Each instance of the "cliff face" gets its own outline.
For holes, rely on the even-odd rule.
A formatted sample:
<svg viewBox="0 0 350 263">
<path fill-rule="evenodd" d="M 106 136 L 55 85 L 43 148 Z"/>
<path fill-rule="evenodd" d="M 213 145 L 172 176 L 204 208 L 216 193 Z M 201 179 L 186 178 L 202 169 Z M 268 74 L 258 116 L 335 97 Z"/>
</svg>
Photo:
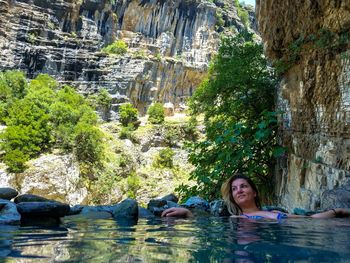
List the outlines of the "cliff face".
<svg viewBox="0 0 350 263">
<path fill-rule="evenodd" d="M 83 93 L 92 93 L 101 88 L 106 88 L 113 96 L 116 104 L 129 99 L 143 114 L 148 105 L 155 100 L 174 103 L 175 108 L 180 108 L 186 97 L 190 96 L 205 74 L 209 60 L 218 47 L 219 35 L 217 31 L 222 29 L 218 24 L 218 11 L 224 19 L 224 25 L 238 31 L 244 26 L 238 19 L 236 10 L 230 1 L 215 1 L 218 5 L 205 1 L 193 0 L 187 1 L 141 0 L 62 0 L 58 1 L 42 0 L 0 0 L 0 69 L 20 69 L 26 71 L 29 78 L 35 77 L 39 73 L 48 73 L 60 81 L 75 86 Z M 123 56 L 109 56 L 101 52 L 101 48 L 117 39 L 121 39 L 128 44 L 128 52 Z"/>
<path fill-rule="evenodd" d="M 256 11 L 260 30 L 265 46 L 267 56 L 274 61 L 279 61 L 283 68 L 283 77 L 278 90 L 278 107 L 285 112 L 281 124 L 280 137 L 282 144 L 289 149 L 288 155 L 280 162 L 277 174 L 277 194 L 281 196 L 280 203 L 288 208 L 297 207 L 303 207 L 313 209 L 344 205 L 350 206 L 350 75 L 350 53 L 349 49 L 350 31 L 350 7 L 348 1 L 337 1 L 325 0 L 313 1 L 287 0 L 282 2 L 275 0 L 257 0 Z M 344 194 L 334 195 L 337 191 Z"/>
</svg>

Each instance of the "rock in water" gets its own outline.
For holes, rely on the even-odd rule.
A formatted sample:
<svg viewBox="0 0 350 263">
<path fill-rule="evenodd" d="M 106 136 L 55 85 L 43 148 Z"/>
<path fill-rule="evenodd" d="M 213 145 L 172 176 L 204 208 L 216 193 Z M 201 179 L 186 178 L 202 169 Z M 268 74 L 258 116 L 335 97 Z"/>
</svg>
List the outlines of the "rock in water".
<svg viewBox="0 0 350 263">
<path fill-rule="evenodd" d="M 8 200 L 0 199 L 0 206 L 2 206 L 2 208 L 0 210 L 0 224 L 19 224 L 21 219 L 21 216 L 17 209 L 16 205 Z"/>
<path fill-rule="evenodd" d="M 3 188 L 0 188 L 0 199 L 3 199 L 10 200 L 18 195 L 18 193 L 15 189 L 7 187 Z"/>
<path fill-rule="evenodd" d="M 52 217 L 59 218 L 57 217 L 62 217 L 68 214 L 70 210 L 70 206 L 67 204 L 65 204 L 57 202 L 23 202 L 17 204 L 17 208 L 19 213 L 23 216 L 35 216 Z"/>
<path fill-rule="evenodd" d="M 123 201 L 116 205 L 112 212 L 114 218 L 130 218 L 137 219 L 138 217 L 138 205 L 136 200 L 128 198 L 128 199 L 123 200 Z"/>
</svg>

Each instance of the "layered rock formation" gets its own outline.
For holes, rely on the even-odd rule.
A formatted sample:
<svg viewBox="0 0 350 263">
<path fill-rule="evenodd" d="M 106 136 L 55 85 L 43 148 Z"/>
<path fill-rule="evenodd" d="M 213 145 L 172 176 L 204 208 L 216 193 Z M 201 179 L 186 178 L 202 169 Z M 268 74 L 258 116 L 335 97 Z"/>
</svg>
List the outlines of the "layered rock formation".
<svg viewBox="0 0 350 263">
<path fill-rule="evenodd" d="M 41 0 L 0 0 L 0 69 L 20 69 L 26 71 L 29 79 L 40 73 L 48 73 L 60 81 L 75 86 L 83 93 L 93 93 L 102 88 L 106 88 L 112 95 L 116 104 L 129 100 L 143 113 L 152 101 L 170 102 L 174 104 L 175 108 L 179 108 L 187 97 L 191 96 L 192 92 L 204 77 L 209 60 L 218 47 L 219 35 L 217 31 L 223 30 L 222 26 L 231 27 L 232 31 L 240 30 L 243 26 L 238 17 L 236 9 L 230 1 L 217 1 L 212 2 L 201 0 L 180 1 L 148 0 L 63 0 L 59 1 Z M 117 39 L 121 39 L 128 44 L 128 53 L 123 56 L 109 56 L 100 50 Z M 218 25 L 218 13 L 224 24 Z"/>
<path fill-rule="evenodd" d="M 259 26 L 263 39 L 267 56 L 282 65 L 282 80 L 279 86 L 278 95 L 278 107 L 284 112 L 281 124 L 280 136 L 282 144 L 288 148 L 288 156 L 281 160 L 277 174 L 277 194 L 281 197 L 280 202 L 288 208 L 297 206 L 311 209 L 324 208 L 331 206 L 350 205 L 349 195 L 343 195 L 348 200 L 329 199 L 329 193 L 334 193 L 333 189 L 343 189 L 350 180 L 350 53 L 349 49 L 350 31 L 350 6 L 348 1 L 335 1 L 327 0 L 313 1 L 309 0 L 305 1 L 286 0 L 282 2 L 275 0 L 257 0 L 256 7 Z"/>
</svg>

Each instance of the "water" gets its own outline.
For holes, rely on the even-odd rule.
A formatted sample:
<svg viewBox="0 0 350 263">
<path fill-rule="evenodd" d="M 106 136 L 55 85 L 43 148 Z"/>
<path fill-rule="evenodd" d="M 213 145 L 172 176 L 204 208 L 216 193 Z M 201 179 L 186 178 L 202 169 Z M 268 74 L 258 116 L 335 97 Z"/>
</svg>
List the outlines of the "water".
<svg viewBox="0 0 350 263">
<path fill-rule="evenodd" d="M 0 261 L 9 262 L 319 262 L 350 262 L 350 219 L 291 219 L 280 221 L 268 221 L 226 218 L 207 218 L 185 219 L 160 218 L 151 220 L 141 219 L 136 223 L 124 221 L 115 221 L 111 219 L 81 220 L 67 220 L 57 227 L 9 226 L 0 226 Z"/>
</svg>

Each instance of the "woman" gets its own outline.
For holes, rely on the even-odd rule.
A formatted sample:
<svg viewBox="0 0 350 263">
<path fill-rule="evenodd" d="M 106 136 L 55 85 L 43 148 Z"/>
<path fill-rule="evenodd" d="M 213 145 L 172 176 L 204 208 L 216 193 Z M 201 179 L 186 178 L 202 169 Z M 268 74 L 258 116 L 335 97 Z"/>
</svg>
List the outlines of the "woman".
<svg viewBox="0 0 350 263">
<path fill-rule="evenodd" d="M 232 216 L 253 219 L 260 219 L 264 218 L 273 219 L 291 218 L 304 217 L 304 216 L 295 215 L 277 212 L 263 211 L 261 210 L 261 206 L 257 188 L 251 179 L 241 173 L 237 173 L 227 180 L 222 186 L 221 190 L 223 198 L 227 205 L 229 211 Z M 328 211 L 312 215 L 313 218 L 331 218 L 339 216 L 340 217 L 350 216 L 350 211 L 346 209 L 336 208 Z M 162 213 L 162 217 L 192 217 L 193 215 L 188 209 L 182 208 L 169 208 Z"/>
</svg>

